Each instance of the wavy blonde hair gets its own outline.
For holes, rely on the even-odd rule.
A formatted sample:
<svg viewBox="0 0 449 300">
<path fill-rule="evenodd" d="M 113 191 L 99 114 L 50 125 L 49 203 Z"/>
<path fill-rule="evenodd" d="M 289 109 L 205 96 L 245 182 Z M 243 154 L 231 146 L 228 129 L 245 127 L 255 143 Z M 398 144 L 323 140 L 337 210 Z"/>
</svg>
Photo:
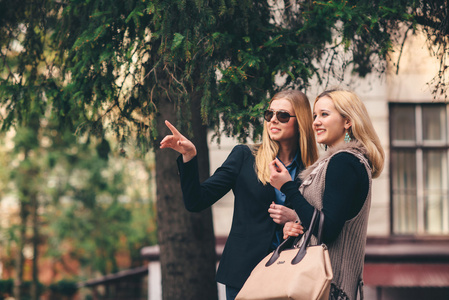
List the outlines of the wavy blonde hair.
<svg viewBox="0 0 449 300">
<path fill-rule="evenodd" d="M 315 137 L 312 126 L 313 121 L 311 107 L 307 96 L 302 92 L 295 90 L 285 90 L 274 95 L 270 102 L 270 104 L 276 100 L 288 100 L 292 105 L 298 126 L 299 137 L 298 142 L 301 155 L 301 159 L 305 167 L 312 165 L 318 159 L 318 152 Z M 265 120 L 262 137 L 262 143 L 255 147 L 254 153 L 255 157 L 255 168 L 259 180 L 265 185 L 269 182 L 270 174 L 269 163 L 274 160 L 279 151 L 279 143 L 271 139 L 268 133 L 267 123 Z"/>
<path fill-rule="evenodd" d="M 320 98 L 327 96 L 332 100 L 336 109 L 345 119 L 349 120 L 351 127 L 347 130 L 352 139 L 359 141 L 366 149 L 368 154 L 368 158 L 372 166 L 372 170 L 373 178 L 377 178 L 381 173 L 384 166 L 385 154 L 380 142 L 380 140 L 372 124 L 371 120 L 364 104 L 354 92 L 336 88 L 323 92 L 315 99 L 314 106 Z"/>
</svg>

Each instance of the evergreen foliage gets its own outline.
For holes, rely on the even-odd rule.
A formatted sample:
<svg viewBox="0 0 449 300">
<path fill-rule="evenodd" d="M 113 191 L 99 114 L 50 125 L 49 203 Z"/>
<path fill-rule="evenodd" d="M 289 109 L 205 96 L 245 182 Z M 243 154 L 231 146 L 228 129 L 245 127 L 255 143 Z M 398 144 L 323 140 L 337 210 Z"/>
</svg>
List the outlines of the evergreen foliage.
<svg viewBox="0 0 449 300">
<path fill-rule="evenodd" d="M 186 106 L 181 113 L 179 108 L 190 101 L 189 95 L 196 91 L 202 91 L 201 113 L 203 122 L 214 128 L 218 137 L 221 132 L 244 139 L 249 136 L 257 138 L 261 131 L 260 114 L 272 94 L 284 88 L 306 89 L 313 78 L 323 80 L 332 77 L 341 78 L 347 66 L 362 77 L 373 71 L 384 71 L 393 44 L 402 42 L 399 37 L 403 27 L 418 30 L 417 25 L 422 24 L 429 33 L 429 42 L 441 46 L 442 72 L 446 63 L 443 58 L 447 44 L 447 3 L 441 0 L 427 1 L 384 0 L 380 1 L 235 1 L 189 1 L 185 0 L 167 1 L 72 1 L 63 6 L 61 19 L 53 37 L 61 51 L 59 55 L 63 64 L 63 73 L 71 81 L 64 90 L 63 103 L 74 101 L 71 110 L 84 112 L 88 125 L 84 130 L 102 128 L 101 124 L 112 128 L 120 139 L 133 134 L 146 137 L 142 140 L 148 147 L 156 138 L 155 125 L 158 103 L 163 95 L 168 95 L 181 124 L 189 123 L 190 114 Z M 277 75 L 283 78 L 281 85 L 275 83 Z M 444 86 L 444 76 L 440 75 L 439 86 Z M 220 117 L 224 126 L 220 128 Z"/>
<path fill-rule="evenodd" d="M 71 296 L 75 295 L 78 290 L 77 283 L 73 281 L 62 280 L 57 282 L 50 285 L 49 288 L 52 292 L 60 296 Z"/>
<path fill-rule="evenodd" d="M 131 136 L 136 137 L 146 150 L 157 138 L 155 122 L 161 95 L 168 96 L 181 123 L 188 126 L 190 115 L 186 107 L 182 112 L 178 109 L 190 99 L 189 94 L 201 90 L 202 100 L 201 113 L 203 122 L 214 128 L 218 136 L 221 132 L 244 139 L 249 136 L 257 138 L 260 133 L 260 114 L 272 94 L 283 88 L 307 89 L 312 79 L 326 80 L 331 77 L 342 78 L 344 69 L 349 68 L 362 77 L 373 71 L 384 71 L 393 43 L 403 43 L 399 39 L 404 32 L 424 30 L 428 35 L 429 46 L 441 62 L 440 71 L 433 80 L 434 94 L 446 91 L 448 32 L 447 2 L 442 0 L 421 1 L 390 0 L 284 1 L 181 0 L 165 1 L 126 0 L 60 1 L 27 2 L 24 6 L 19 0 L 12 3 L 2 0 L 1 5 L 0 41 L 4 66 L 1 78 L 0 99 L 6 112 L 2 124 L 3 130 L 26 120 L 34 112 L 44 115 L 46 105 L 50 105 L 55 116 L 59 117 L 61 126 L 68 126 L 79 133 L 88 132 L 100 135 L 104 128 L 112 129 L 122 141 Z M 284 79 L 275 83 L 276 76 Z M 220 117 L 224 126 L 220 128 Z"/>
</svg>

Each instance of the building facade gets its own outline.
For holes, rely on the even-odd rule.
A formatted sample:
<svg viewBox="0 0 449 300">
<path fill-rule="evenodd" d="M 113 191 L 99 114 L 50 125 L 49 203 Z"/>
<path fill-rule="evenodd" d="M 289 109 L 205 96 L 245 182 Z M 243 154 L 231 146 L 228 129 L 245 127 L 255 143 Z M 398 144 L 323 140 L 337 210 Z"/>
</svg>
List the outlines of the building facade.
<svg viewBox="0 0 449 300">
<path fill-rule="evenodd" d="M 449 299 L 449 102 L 443 94 L 436 98 L 432 93 L 432 86 L 428 84 L 438 73 L 439 62 L 435 57 L 431 57 L 424 36 L 414 36 L 407 39 L 402 52 L 398 70 L 396 66 L 399 51 L 393 53 L 385 74 L 371 74 L 364 78 L 355 78 L 349 74 L 343 83 L 333 82 L 329 85 L 338 85 L 355 91 L 365 104 L 386 153 L 386 160 L 384 170 L 380 177 L 373 180 L 372 199 L 369 222 L 365 269 L 365 295 L 367 299 Z M 228 195 L 213 206 L 214 226 L 218 242 L 229 233 L 232 218 L 233 200 L 232 195 Z M 220 166 L 237 141 L 230 139 L 223 139 L 219 146 L 215 144 L 210 144 L 211 173 Z M 316 85 L 306 92 L 311 102 L 325 87 Z"/>
</svg>

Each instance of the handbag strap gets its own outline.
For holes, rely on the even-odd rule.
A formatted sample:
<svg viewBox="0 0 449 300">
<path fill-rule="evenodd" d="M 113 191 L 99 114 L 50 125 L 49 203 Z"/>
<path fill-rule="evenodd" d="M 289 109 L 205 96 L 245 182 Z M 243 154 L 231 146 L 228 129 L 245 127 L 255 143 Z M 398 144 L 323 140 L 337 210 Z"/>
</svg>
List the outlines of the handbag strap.
<svg viewBox="0 0 449 300">
<path fill-rule="evenodd" d="M 324 214 L 323 212 L 316 209 L 315 209 L 319 215 L 319 220 L 317 236 L 317 245 L 323 244 L 322 243 L 322 234 L 324 223 Z"/>
<path fill-rule="evenodd" d="M 311 223 L 307 232 L 305 238 L 304 242 L 297 254 L 293 259 L 291 264 L 297 264 L 303 259 L 307 252 L 307 247 L 309 246 L 311 238 L 312 235 L 317 224 L 318 225 L 317 240 L 317 245 L 321 244 L 322 233 L 324 221 L 324 214 L 320 211 L 317 209 L 315 209 L 312 218 Z"/>
<path fill-rule="evenodd" d="M 295 257 L 295 259 L 298 257 L 299 253 L 304 252 L 301 258 L 295 263 L 298 263 L 306 253 L 306 249 L 311 237 L 311 234 L 313 231 L 317 222 L 317 216 L 320 215 L 318 234 L 317 233 L 318 244 L 322 243 L 321 242 L 321 234 L 324 221 L 324 217 L 323 213 L 316 209 L 315 208 L 309 228 L 309 229 L 306 233 L 304 242 L 300 248 L 300 250 Z M 290 236 L 282 242 L 275 250 L 270 258 L 267 262 L 265 266 L 267 267 L 273 264 L 279 257 L 281 252 L 286 249 L 291 248 L 291 245 L 297 244 L 301 236 L 296 237 L 294 236 Z"/>
<path fill-rule="evenodd" d="M 291 244 L 293 240 L 293 245 L 297 237 L 291 236 L 290 236 L 282 242 L 274 251 L 272 255 L 265 265 L 267 267 L 273 264 L 279 257 L 281 252 L 285 249 L 290 248 L 290 244 Z"/>
</svg>

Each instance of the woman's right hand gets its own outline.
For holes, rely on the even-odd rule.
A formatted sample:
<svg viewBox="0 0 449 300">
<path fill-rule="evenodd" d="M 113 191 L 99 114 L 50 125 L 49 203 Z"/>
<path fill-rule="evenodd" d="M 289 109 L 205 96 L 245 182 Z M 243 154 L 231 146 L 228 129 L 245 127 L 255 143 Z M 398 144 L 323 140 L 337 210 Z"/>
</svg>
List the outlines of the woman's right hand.
<svg viewBox="0 0 449 300">
<path fill-rule="evenodd" d="M 193 143 L 181 134 L 170 122 L 166 120 L 165 123 L 172 133 L 172 135 L 168 135 L 163 138 L 160 144 L 160 148 L 170 148 L 182 154 L 183 158 L 183 162 L 185 163 L 189 161 L 194 158 L 197 154 L 196 148 Z"/>
<path fill-rule="evenodd" d="M 270 184 L 274 187 L 280 191 L 282 186 L 287 182 L 292 180 L 291 176 L 288 170 L 278 158 L 275 158 L 270 164 L 269 162 L 270 178 Z"/>
<path fill-rule="evenodd" d="M 289 237 L 290 236 L 299 236 L 299 235 L 304 233 L 304 229 L 302 225 L 300 223 L 294 222 L 286 222 L 283 229 L 283 238 L 285 239 Z"/>
</svg>

